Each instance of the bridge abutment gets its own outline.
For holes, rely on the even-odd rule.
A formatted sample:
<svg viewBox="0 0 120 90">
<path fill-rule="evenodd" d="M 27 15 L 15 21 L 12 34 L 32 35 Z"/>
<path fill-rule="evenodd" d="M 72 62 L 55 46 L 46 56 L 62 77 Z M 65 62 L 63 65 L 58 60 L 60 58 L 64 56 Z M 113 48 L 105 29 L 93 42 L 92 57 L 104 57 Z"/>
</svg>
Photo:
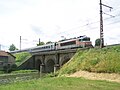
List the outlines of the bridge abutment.
<svg viewBox="0 0 120 90">
<path fill-rule="evenodd" d="M 45 73 L 45 64 L 41 64 L 40 67 L 40 73 Z"/>
<path fill-rule="evenodd" d="M 60 69 L 60 65 L 58 64 L 57 63 L 54 67 L 54 73 L 58 70 Z"/>
</svg>

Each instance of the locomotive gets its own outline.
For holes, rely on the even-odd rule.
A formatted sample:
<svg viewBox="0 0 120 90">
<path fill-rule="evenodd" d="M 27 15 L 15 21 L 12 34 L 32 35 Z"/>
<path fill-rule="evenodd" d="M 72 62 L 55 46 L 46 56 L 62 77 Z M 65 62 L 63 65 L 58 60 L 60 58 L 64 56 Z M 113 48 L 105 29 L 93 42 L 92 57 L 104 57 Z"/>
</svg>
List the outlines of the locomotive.
<svg viewBox="0 0 120 90">
<path fill-rule="evenodd" d="M 90 37 L 84 36 L 80 36 L 78 37 L 72 38 L 59 41 L 57 43 L 56 49 L 62 49 L 75 48 L 80 48 L 91 47 L 92 46 L 92 42 L 90 41 Z"/>
<path fill-rule="evenodd" d="M 81 48 L 90 47 L 88 48 L 92 47 L 92 42 L 90 41 L 90 37 L 88 37 L 84 35 L 85 36 L 81 36 L 73 38 L 61 40 L 57 42 L 52 43 L 39 46 L 38 46 L 31 48 L 21 50 L 11 51 L 11 53 L 26 52 L 31 52 L 29 53 L 38 52 L 44 51 L 59 50 L 70 49 L 77 48 Z"/>
</svg>

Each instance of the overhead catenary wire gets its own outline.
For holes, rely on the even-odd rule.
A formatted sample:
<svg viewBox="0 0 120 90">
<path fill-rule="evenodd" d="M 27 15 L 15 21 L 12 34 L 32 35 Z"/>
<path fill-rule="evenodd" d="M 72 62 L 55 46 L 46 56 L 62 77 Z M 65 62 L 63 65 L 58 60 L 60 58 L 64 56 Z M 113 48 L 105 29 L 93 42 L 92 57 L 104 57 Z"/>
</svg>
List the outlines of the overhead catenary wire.
<svg viewBox="0 0 120 90">
<path fill-rule="evenodd" d="M 70 29 L 64 30 L 66 31 L 56 33 L 51 35 L 47 35 L 47 34 L 43 36 L 46 37 L 44 36 L 49 37 L 51 38 L 56 36 L 60 36 L 64 34 L 67 34 L 69 31 L 69 33 L 73 31 L 74 30 L 75 31 L 77 29 L 81 29 L 81 28 L 91 26 L 89 25 L 94 25 L 100 22 L 101 21 L 96 21 L 94 22 L 90 22 L 89 24 L 89 22 L 83 25 L 77 26 L 78 27 L 73 27 Z M 115 15 L 114 17 L 109 17 L 102 20 L 106 20 L 104 21 L 109 20 L 112 18 L 119 17 Z M 119 10 L 120 7 L 118 5 L 118 7 L 111 11 L 111 12 L 115 12 L 115 11 Z M 97 27 L 96 26 L 96 28 L 97 28 Z M 82 30 L 82 31 L 83 31 L 84 30 Z M 80 31 L 81 31 L 81 30 L 80 30 Z"/>
<path fill-rule="evenodd" d="M 70 31 L 80 28 L 88 26 L 94 24 L 99 23 L 101 21 L 97 21 L 89 23 L 88 23 L 84 25 L 72 28 L 73 29 L 68 29 L 68 30 L 61 32 L 55 34 L 57 35 L 61 35 L 59 34 L 65 33 L 69 31 Z M 120 15 L 116 15 L 113 17 L 106 18 L 103 20 L 108 20 L 112 18 L 118 17 Z"/>
<path fill-rule="evenodd" d="M 78 32 L 86 32 L 86 31 L 90 31 L 91 32 L 91 30 L 95 30 L 95 29 L 98 29 L 100 27 L 95 25 L 95 24 L 99 23 L 100 21 L 89 22 L 85 24 L 77 27 L 74 27 L 70 29 L 67 29 L 66 31 L 60 32 L 51 35 L 44 35 L 44 38 L 45 36 L 50 38 L 56 38 L 56 37 L 60 37 L 63 36 L 63 33 L 64 35 L 69 35 L 74 33 L 78 33 Z M 115 18 L 120 16 L 120 14 L 115 15 L 114 17 L 108 17 L 108 18 L 103 19 L 104 21 L 107 21 Z M 90 29 L 82 29 L 86 27 L 87 28 L 92 25 L 92 27 Z M 110 25 L 111 23 L 108 23 L 108 24 L 105 23 L 105 25 L 104 26 L 107 26 Z M 75 31 L 76 30 L 79 29 L 79 31 Z M 114 24 L 114 22 L 112 24 Z M 95 25 L 95 27 L 93 27 Z M 74 32 L 73 32 L 74 31 Z"/>
</svg>

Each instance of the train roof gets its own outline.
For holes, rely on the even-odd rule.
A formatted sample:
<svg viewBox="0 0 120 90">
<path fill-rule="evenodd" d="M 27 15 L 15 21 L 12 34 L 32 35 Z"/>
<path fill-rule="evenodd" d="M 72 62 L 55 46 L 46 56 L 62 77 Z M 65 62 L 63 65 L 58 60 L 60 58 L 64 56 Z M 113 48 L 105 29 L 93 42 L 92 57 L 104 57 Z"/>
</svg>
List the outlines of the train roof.
<svg viewBox="0 0 120 90">
<path fill-rule="evenodd" d="M 42 47 L 53 45 L 54 45 L 54 41 L 53 43 L 46 44 L 34 47 L 30 48 L 32 49 Z"/>
<path fill-rule="evenodd" d="M 24 52 L 29 51 L 29 50 L 38 48 L 48 46 L 55 44 L 53 43 L 55 42 L 43 45 L 33 47 L 24 49 L 12 51 L 9 52 L 11 53 Z"/>
<path fill-rule="evenodd" d="M 79 39 L 89 38 L 91 37 L 87 37 L 85 34 L 84 36 L 74 37 L 75 38 L 64 39 L 57 42 L 65 42 L 74 40 Z"/>
</svg>

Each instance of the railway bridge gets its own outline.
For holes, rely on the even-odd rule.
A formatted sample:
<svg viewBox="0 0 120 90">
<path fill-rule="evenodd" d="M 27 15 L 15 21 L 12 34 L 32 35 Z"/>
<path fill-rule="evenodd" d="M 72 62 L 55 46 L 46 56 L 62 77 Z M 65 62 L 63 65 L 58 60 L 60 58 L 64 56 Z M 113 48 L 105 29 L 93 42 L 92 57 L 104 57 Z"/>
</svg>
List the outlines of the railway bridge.
<svg viewBox="0 0 120 90">
<path fill-rule="evenodd" d="M 19 66 L 18 69 L 36 69 L 40 71 L 40 72 L 47 73 L 54 72 L 63 66 L 63 64 L 64 64 L 70 60 L 76 52 L 78 50 L 76 49 L 67 49 L 65 50 L 59 50 L 51 51 L 37 52 L 32 53 L 32 57 L 30 58 Z"/>
</svg>

